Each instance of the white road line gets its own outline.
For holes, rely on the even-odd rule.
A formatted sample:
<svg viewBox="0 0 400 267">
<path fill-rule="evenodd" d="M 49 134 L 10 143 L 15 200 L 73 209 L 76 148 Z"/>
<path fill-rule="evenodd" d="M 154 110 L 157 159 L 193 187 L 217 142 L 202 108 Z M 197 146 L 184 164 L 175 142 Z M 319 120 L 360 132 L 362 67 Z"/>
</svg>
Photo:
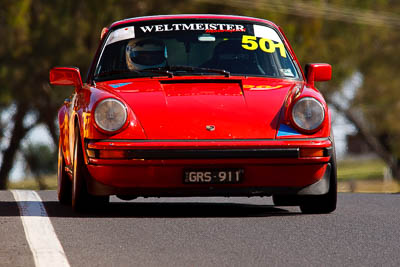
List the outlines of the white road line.
<svg viewBox="0 0 400 267">
<path fill-rule="evenodd" d="M 28 190 L 11 190 L 12 193 L 19 207 L 21 215 L 21 219 L 23 224 L 27 240 L 34 257 L 35 266 L 39 267 L 70 266 L 60 242 L 58 239 L 44 206 L 40 197 L 36 192 Z"/>
</svg>

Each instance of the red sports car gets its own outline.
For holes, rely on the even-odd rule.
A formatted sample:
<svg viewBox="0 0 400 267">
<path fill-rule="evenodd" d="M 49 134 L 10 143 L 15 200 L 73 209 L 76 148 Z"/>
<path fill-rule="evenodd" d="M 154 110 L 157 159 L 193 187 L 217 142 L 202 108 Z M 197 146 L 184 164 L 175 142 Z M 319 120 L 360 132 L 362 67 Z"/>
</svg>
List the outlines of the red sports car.
<svg viewBox="0 0 400 267">
<path fill-rule="evenodd" d="M 76 210 L 108 202 L 111 194 L 123 199 L 132 199 L 137 197 L 198 196 L 272 196 L 276 205 L 297 205 L 305 213 L 328 213 L 335 210 L 337 195 L 336 162 L 330 112 L 322 95 L 314 86 L 314 82 L 331 80 L 331 66 L 327 64 L 307 64 L 304 73 L 282 29 L 268 20 L 248 17 L 221 15 L 171 15 L 132 18 L 116 22 L 102 31 L 100 43 L 84 84 L 78 68 L 57 67 L 50 70 L 50 83 L 54 85 L 72 85 L 75 89 L 70 98 L 66 99 L 58 114 L 60 132 L 58 170 L 58 195 L 60 203 L 69 204 Z"/>
</svg>

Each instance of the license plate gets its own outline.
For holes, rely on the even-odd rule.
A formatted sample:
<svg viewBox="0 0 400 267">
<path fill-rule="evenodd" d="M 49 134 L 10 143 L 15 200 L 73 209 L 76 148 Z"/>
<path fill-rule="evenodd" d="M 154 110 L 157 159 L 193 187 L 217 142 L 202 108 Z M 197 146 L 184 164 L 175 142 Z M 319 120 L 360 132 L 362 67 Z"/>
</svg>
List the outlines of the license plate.
<svg viewBox="0 0 400 267">
<path fill-rule="evenodd" d="M 193 183 L 197 184 L 201 183 L 220 184 L 234 184 L 243 182 L 244 170 L 242 169 L 225 169 L 223 170 L 184 170 L 183 182 L 189 184 Z"/>
</svg>

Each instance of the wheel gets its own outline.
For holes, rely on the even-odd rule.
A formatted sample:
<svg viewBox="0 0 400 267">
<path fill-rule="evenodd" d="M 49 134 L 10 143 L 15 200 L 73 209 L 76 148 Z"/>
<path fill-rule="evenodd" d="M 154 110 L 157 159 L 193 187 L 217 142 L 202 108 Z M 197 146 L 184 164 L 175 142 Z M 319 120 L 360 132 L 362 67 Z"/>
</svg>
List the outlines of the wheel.
<svg viewBox="0 0 400 267">
<path fill-rule="evenodd" d="M 61 137 L 59 141 L 58 156 L 58 170 L 57 175 L 58 185 L 57 189 L 58 197 L 60 203 L 66 205 L 71 205 L 72 184 L 70 178 L 65 170 L 65 162 L 62 150 Z"/>
<path fill-rule="evenodd" d="M 73 168 L 72 191 L 72 206 L 75 211 L 83 211 L 90 208 L 98 208 L 98 205 L 102 204 L 104 205 L 109 202 L 109 196 L 93 196 L 88 193 L 86 183 L 86 176 L 89 175 L 84 160 L 82 147 L 80 139 L 79 131 L 76 127 L 75 132 L 74 152 L 73 161 Z"/>
<path fill-rule="evenodd" d="M 72 206 L 75 211 L 81 211 L 86 207 L 86 203 L 89 197 L 86 187 L 84 177 L 85 165 L 83 157 L 83 153 L 80 140 L 79 130 L 75 129 L 74 151 L 73 158 L 73 168 L 72 191 Z"/>
<path fill-rule="evenodd" d="M 333 212 L 336 208 L 337 202 L 337 172 L 335 152 L 334 150 L 332 157 L 330 161 L 331 167 L 331 172 L 330 176 L 329 189 L 327 193 L 323 195 L 309 196 L 305 196 L 301 198 L 300 205 L 300 209 L 303 213 L 310 214 L 318 214 L 329 213 Z"/>
</svg>

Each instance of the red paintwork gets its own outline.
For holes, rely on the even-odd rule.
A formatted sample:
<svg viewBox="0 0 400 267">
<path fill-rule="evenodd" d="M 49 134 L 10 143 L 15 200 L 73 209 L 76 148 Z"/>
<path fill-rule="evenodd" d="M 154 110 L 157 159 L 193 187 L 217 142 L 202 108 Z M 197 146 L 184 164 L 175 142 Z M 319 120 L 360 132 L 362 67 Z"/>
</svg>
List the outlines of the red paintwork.
<svg viewBox="0 0 400 267">
<path fill-rule="evenodd" d="M 294 148 L 314 147 L 329 148 L 333 145 L 331 141 L 330 112 L 322 96 L 314 86 L 314 81 L 328 80 L 331 75 L 331 67 L 326 64 L 309 65 L 307 80 L 297 80 L 233 76 L 229 77 L 215 76 L 206 77 L 192 76 L 144 78 L 130 79 L 93 83 L 92 78 L 94 62 L 89 73 L 88 83 L 82 84 L 79 72 L 73 68 L 55 68 L 50 71 L 50 83 L 57 85 L 73 85 L 76 89 L 70 102 L 61 107 L 58 115 L 62 148 L 67 166 L 71 168 L 72 161 L 73 141 L 77 133 L 81 135 L 83 149 L 139 149 L 192 148 L 200 149 L 213 148 Z M 182 183 L 182 173 L 184 168 L 190 167 L 245 168 L 245 181 L 239 185 L 216 185 L 215 188 L 246 187 L 300 187 L 312 184 L 322 178 L 330 157 L 286 159 L 250 159 L 152 160 L 109 160 L 89 158 L 84 154 L 88 169 L 93 179 L 101 183 L 113 187 L 144 188 L 205 188 L 210 185 L 186 185 Z M 278 131 L 281 125 L 292 125 L 290 116 L 292 107 L 301 97 L 312 96 L 322 103 L 325 109 L 325 121 L 316 132 L 310 133 L 299 132 L 299 135 L 278 136 Z M 108 97 L 113 97 L 123 102 L 128 108 L 128 120 L 124 127 L 116 133 L 108 134 L 98 128 L 94 122 L 94 109 L 97 103 Z M 116 22 L 109 27 L 108 34 L 114 27 L 143 20 L 160 20 L 192 18 L 210 18 L 255 21 L 268 24 L 281 31 L 275 24 L 265 20 L 234 16 L 202 15 L 186 15 L 182 16 L 161 16 L 136 18 Z M 289 44 L 285 38 L 285 44 L 300 67 L 297 59 Z M 102 44 L 106 38 L 102 38 L 94 60 L 96 62 Z M 206 131 L 205 125 L 215 125 L 215 131 Z M 115 89 L 111 85 L 118 83 L 130 83 Z M 73 131 L 77 127 L 79 132 Z"/>
<path fill-rule="evenodd" d="M 192 79 L 198 79 L 198 77 L 182 77 L 175 80 L 192 80 L 192 83 L 162 84 L 162 80 L 136 80 L 132 84 L 124 86 L 114 90 L 117 95 L 127 103 L 133 112 L 138 117 L 148 139 L 235 139 L 258 138 L 275 138 L 278 121 L 278 117 L 271 121 L 279 113 L 287 92 L 294 84 L 285 80 L 252 78 L 246 79 L 230 78 L 232 79 L 214 78 L 215 83 L 205 83 L 200 80 L 194 84 Z M 116 82 L 98 83 L 98 88 L 111 90 L 108 84 Z M 272 87 L 279 87 L 278 89 L 252 90 L 261 85 Z M 216 125 L 216 130 L 212 132 L 206 130 L 204 125 Z M 223 83 L 227 80 L 236 80 L 238 83 Z M 117 83 L 130 82 L 127 80 L 122 80 Z M 263 108 L 268 105 L 268 109 Z M 129 136 L 120 138 L 128 138 Z"/>
<path fill-rule="evenodd" d="M 79 90 L 82 86 L 82 82 L 80 73 L 79 69 L 75 68 L 63 67 L 56 67 L 58 68 L 53 68 L 50 72 L 50 78 L 49 76 L 50 84 L 55 85 L 68 85 L 75 86 Z"/>
<path fill-rule="evenodd" d="M 210 184 L 194 185 L 182 184 L 183 168 L 190 166 L 193 168 L 221 168 L 221 166 L 228 168 L 243 168 L 246 175 L 243 184 L 219 185 L 211 185 L 215 188 L 262 187 L 303 187 L 318 181 L 323 175 L 327 164 L 306 164 L 302 165 L 286 163 L 284 168 L 278 164 L 259 163 L 257 164 L 249 162 L 233 163 L 220 163 L 208 160 L 206 161 L 179 161 L 179 163 L 168 165 L 152 163 L 152 166 L 131 163 L 124 165 L 115 164 L 89 165 L 89 172 L 96 175 L 96 179 L 109 186 L 116 187 L 141 188 L 145 189 L 154 188 L 181 188 L 183 191 L 186 188 L 195 188 L 204 189 L 210 187 Z"/>
<path fill-rule="evenodd" d="M 314 81 L 327 81 L 331 80 L 332 73 L 332 69 L 330 65 L 329 64 L 319 63 L 318 64 L 314 63 L 315 64 L 309 64 L 305 67 L 308 68 L 307 79 L 307 81 L 309 81 L 310 86 L 314 86 Z"/>
</svg>

